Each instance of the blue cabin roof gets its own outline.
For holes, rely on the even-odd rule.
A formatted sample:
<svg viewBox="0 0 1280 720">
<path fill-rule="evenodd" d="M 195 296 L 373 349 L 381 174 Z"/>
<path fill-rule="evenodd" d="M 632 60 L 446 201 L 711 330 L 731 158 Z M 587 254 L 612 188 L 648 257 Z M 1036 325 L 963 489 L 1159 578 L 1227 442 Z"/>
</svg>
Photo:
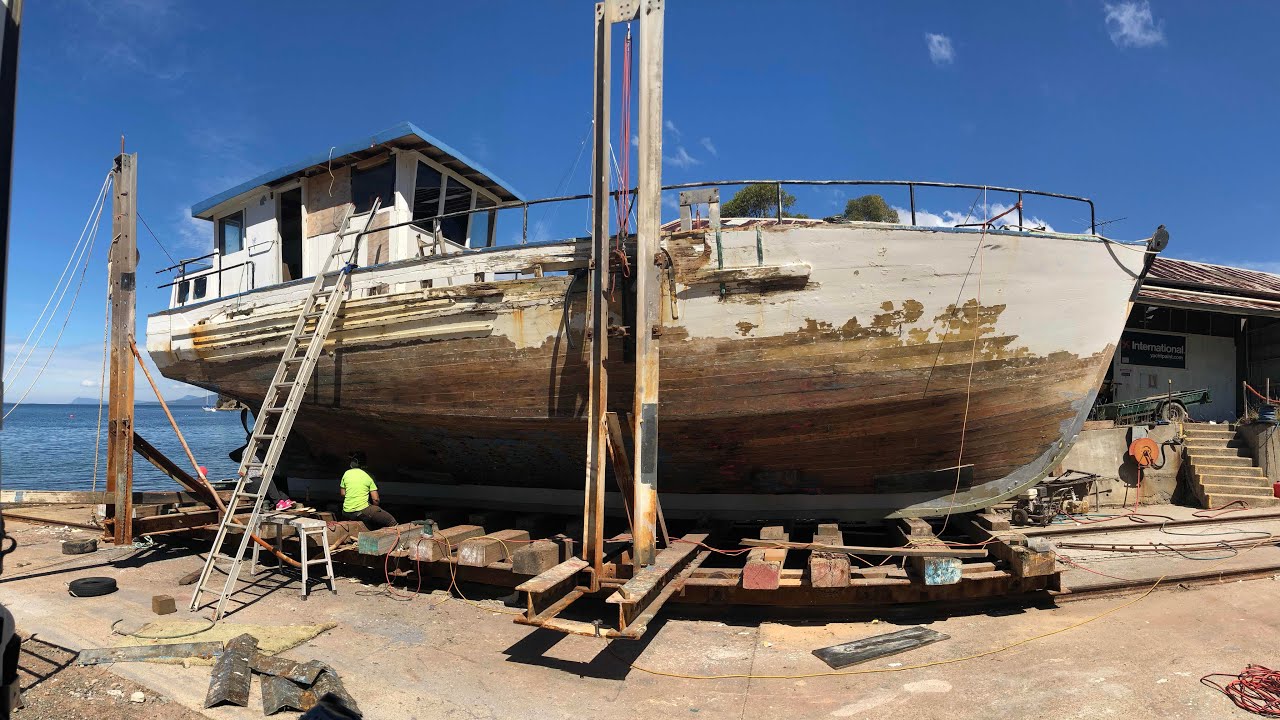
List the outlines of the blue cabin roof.
<svg viewBox="0 0 1280 720">
<path fill-rule="evenodd" d="M 306 173 L 309 169 L 328 166 L 330 162 L 342 160 L 345 165 L 351 156 L 374 155 L 386 146 L 417 150 L 446 168 L 494 194 L 504 202 L 524 201 L 525 197 L 493 173 L 411 123 L 406 121 L 387 129 L 344 145 L 308 157 L 272 170 L 193 205 L 191 211 L 193 217 L 211 219 L 211 211 L 221 204 L 262 187 L 280 183 Z"/>
</svg>

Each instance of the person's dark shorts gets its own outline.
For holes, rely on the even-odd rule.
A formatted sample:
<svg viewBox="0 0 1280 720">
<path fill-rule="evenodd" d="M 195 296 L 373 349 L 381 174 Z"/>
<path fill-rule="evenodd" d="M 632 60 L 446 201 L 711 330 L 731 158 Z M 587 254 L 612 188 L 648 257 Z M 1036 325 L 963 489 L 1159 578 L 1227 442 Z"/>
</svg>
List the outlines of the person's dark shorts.
<svg viewBox="0 0 1280 720">
<path fill-rule="evenodd" d="M 372 504 L 360 511 L 355 513 L 342 512 L 343 519 L 361 521 L 371 530 L 394 526 L 398 524 L 395 518 L 377 505 Z"/>
</svg>

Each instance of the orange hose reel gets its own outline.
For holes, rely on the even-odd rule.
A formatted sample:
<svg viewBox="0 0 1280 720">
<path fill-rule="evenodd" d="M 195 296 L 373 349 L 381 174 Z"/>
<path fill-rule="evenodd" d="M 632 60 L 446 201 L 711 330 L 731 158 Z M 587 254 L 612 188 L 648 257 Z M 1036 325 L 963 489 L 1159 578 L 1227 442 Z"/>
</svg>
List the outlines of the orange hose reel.
<svg viewBox="0 0 1280 720">
<path fill-rule="evenodd" d="M 1154 465 L 1158 462 L 1160 455 L 1160 447 L 1154 440 L 1148 437 L 1142 437 L 1134 440 L 1129 447 L 1128 452 L 1135 460 L 1140 467 L 1150 467 Z"/>
</svg>

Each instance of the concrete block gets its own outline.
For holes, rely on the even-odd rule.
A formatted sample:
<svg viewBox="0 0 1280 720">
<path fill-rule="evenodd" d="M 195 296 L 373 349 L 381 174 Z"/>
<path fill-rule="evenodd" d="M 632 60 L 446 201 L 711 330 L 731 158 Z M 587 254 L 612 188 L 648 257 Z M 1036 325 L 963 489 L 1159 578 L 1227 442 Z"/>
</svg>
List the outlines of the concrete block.
<svg viewBox="0 0 1280 720">
<path fill-rule="evenodd" d="M 152 597 L 152 609 L 154 614 L 161 615 L 171 614 L 176 612 L 176 606 L 175 599 L 169 595 L 156 595 Z"/>
</svg>

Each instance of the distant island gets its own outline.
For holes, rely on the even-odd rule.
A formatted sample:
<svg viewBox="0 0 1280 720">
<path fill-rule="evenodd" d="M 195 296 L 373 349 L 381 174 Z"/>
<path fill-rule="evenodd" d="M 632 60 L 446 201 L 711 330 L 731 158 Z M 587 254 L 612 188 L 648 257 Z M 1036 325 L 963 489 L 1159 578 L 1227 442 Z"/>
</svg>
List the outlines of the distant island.
<svg viewBox="0 0 1280 720">
<path fill-rule="evenodd" d="M 204 406 L 206 402 L 205 398 L 194 395 L 187 395 L 180 398 L 166 400 L 167 404 L 171 406 Z M 70 404 L 81 405 L 93 405 L 98 404 L 98 398 L 88 398 L 78 397 L 72 400 Z M 137 401 L 135 405 L 158 405 L 158 401 Z M 102 403 L 106 404 L 105 397 Z"/>
</svg>

